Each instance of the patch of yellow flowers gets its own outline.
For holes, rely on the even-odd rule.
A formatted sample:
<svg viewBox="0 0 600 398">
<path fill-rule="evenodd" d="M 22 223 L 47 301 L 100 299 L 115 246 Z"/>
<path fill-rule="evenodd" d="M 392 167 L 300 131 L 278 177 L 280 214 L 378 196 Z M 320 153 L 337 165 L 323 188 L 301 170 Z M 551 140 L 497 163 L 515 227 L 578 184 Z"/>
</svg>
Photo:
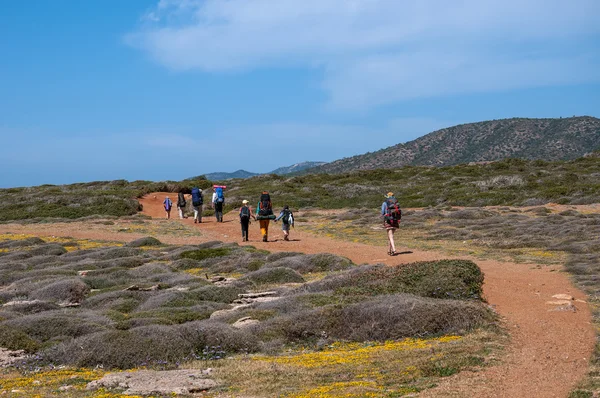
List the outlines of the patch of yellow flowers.
<svg viewBox="0 0 600 398">
<path fill-rule="evenodd" d="M 382 343 L 374 343 L 367 345 L 363 343 L 346 343 L 338 342 L 334 343 L 325 350 L 318 352 L 301 353 L 283 356 L 273 357 L 268 357 L 258 356 L 253 359 L 260 360 L 283 364 L 293 365 L 308 368 L 320 368 L 328 366 L 335 366 L 345 364 L 369 364 L 372 356 L 380 352 L 387 351 L 404 351 L 430 348 L 435 344 L 456 341 L 462 338 L 459 336 L 443 336 L 443 337 L 431 339 L 417 339 L 409 338 L 398 341 L 389 341 Z"/>
</svg>

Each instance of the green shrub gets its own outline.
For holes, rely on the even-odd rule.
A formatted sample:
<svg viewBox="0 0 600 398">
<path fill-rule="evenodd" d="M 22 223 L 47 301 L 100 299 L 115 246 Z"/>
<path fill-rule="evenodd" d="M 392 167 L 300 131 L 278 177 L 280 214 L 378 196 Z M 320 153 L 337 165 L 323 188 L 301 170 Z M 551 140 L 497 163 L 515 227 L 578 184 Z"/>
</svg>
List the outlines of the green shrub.
<svg viewBox="0 0 600 398">
<path fill-rule="evenodd" d="M 32 353 L 36 351 L 40 348 L 40 344 L 23 331 L 0 323 L 0 347 L 12 350 L 23 350 L 28 353 Z"/>
<path fill-rule="evenodd" d="M 360 267 L 338 275 L 327 277 L 321 281 L 313 283 L 304 288 L 310 292 L 316 292 L 328 290 L 334 290 L 336 294 L 347 295 L 369 296 L 400 293 L 409 293 L 425 297 L 456 299 L 481 299 L 483 279 L 483 274 L 476 264 L 468 260 L 441 260 L 439 261 L 419 262 L 395 267 L 381 266 L 372 266 Z"/>
<path fill-rule="evenodd" d="M 190 251 L 186 251 L 180 254 L 180 258 L 190 259 L 194 260 L 199 261 L 206 259 L 226 256 L 230 254 L 232 250 L 231 248 L 219 247 L 221 248 L 207 248 L 196 250 Z"/>
</svg>

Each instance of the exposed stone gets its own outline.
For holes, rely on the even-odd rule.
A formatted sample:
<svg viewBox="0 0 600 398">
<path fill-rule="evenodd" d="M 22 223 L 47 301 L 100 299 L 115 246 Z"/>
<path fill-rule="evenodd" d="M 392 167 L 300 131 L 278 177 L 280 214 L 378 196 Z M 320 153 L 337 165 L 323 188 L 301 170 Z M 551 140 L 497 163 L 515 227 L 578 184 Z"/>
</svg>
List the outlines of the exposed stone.
<svg viewBox="0 0 600 398">
<path fill-rule="evenodd" d="M 240 297 L 240 299 L 249 298 L 256 298 L 270 296 L 276 296 L 278 292 L 272 291 L 266 291 L 268 292 L 264 292 L 248 293 L 238 294 L 238 297 Z"/>
<path fill-rule="evenodd" d="M 561 300 L 574 300 L 574 297 L 571 296 L 567 294 L 556 294 L 552 296 L 553 298 Z"/>
<path fill-rule="evenodd" d="M 145 370 L 128 372 L 110 373 L 106 375 L 101 379 L 88 383 L 87 390 L 95 390 L 101 388 L 105 388 L 110 389 L 114 388 L 125 389 L 121 394 L 130 395 L 169 395 L 173 394 L 177 395 L 198 393 L 206 391 L 218 386 L 218 383 L 206 377 L 210 372 L 195 369 L 191 370 L 181 369 L 182 370 L 160 371 L 149 371 Z"/>
<path fill-rule="evenodd" d="M 10 301 L 2 305 L 4 306 L 8 306 L 8 307 L 12 306 L 21 305 L 30 305 L 35 304 L 43 302 L 40 300 L 34 299 L 36 300 L 16 300 Z"/>
<path fill-rule="evenodd" d="M 551 305 L 567 305 L 571 304 L 571 301 L 569 300 L 557 300 L 553 301 L 547 301 L 546 304 Z"/>
<path fill-rule="evenodd" d="M 0 367 L 8 366 L 18 361 L 26 358 L 26 354 L 23 350 L 13 351 L 4 348 L 0 348 Z"/>
<path fill-rule="evenodd" d="M 160 285 L 154 285 L 150 287 L 141 287 L 137 285 L 132 285 L 124 289 L 124 291 L 153 291 L 158 290 L 160 289 Z"/>
<path fill-rule="evenodd" d="M 233 322 L 232 327 L 240 329 L 246 327 L 258 324 L 261 322 L 257 320 L 250 317 L 244 317 L 237 320 L 234 324 Z"/>
</svg>

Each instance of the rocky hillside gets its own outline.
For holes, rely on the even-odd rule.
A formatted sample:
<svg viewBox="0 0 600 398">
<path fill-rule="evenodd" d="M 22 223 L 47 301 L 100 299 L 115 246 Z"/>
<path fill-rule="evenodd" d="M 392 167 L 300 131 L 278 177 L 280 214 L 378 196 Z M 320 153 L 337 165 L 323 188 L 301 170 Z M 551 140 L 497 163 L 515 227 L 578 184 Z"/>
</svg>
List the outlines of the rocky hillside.
<svg viewBox="0 0 600 398">
<path fill-rule="evenodd" d="M 267 174 L 273 174 L 282 175 L 300 172 L 301 171 L 319 166 L 326 164 L 326 162 L 305 161 L 305 162 L 297 163 L 293 165 L 285 167 L 280 167 Z"/>
<path fill-rule="evenodd" d="M 382 168 L 393 168 L 409 165 L 444 166 L 473 162 L 493 161 L 508 158 L 559 160 L 573 159 L 600 148 L 600 119 L 584 116 L 558 119 L 538 119 L 516 118 L 489 121 L 459 125 L 439 130 L 409 142 L 396 145 L 374 152 L 342 159 L 311 169 L 310 172 L 325 173 L 338 173 L 356 170 L 364 170 Z"/>
</svg>

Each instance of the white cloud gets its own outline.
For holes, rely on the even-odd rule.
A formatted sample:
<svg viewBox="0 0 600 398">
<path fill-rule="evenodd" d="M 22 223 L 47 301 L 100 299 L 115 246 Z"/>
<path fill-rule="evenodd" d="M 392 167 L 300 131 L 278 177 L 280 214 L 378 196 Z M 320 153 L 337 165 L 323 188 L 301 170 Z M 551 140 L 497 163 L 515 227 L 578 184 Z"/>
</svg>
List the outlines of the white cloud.
<svg viewBox="0 0 600 398">
<path fill-rule="evenodd" d="M 600 80 L 600 61 L 597 55 L 587 58 L 582 41 L 597 39 L 600 32 L 600 2 L 596 0 L 503 0 L 464 0 L 460 1 L 430 0 L 161 0 L 146 18 L 151 22 L 127 37 L 129 43 L 150 53 L 157 61 L 175 70 L 234 71 L 265 67 L 298 66 L 323 69 L 324 73 L 323 87 L 329 92 L 332 107 L 358 109 L 410 98 L 557 84 L 567 84 Z"/>
</svg>

